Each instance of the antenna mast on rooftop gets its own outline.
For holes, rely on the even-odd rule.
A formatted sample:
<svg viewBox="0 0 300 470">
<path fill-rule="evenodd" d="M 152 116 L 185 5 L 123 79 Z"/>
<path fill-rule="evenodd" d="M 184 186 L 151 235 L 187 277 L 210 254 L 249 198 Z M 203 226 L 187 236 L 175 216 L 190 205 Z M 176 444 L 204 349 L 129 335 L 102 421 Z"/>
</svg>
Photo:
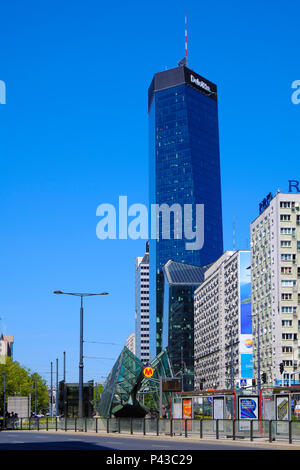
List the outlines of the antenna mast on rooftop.
<svg viewBox="0 0 300 470">
<path fill-rule="evenodd" d="M 178 66 L 183 67 L 183 66 L 187 66 L 188 61 L 187 56 L 187 18 L 186 9 L 185 12 L 185 55 L 183 59 L 182 59 L 178 62 Z"/>
<path fill-rule="evenodd" d="M 185 54 L 186 64 L 187 66 L 187 60 L 188 62 L 187 55 L 187 18 L 186 9 L 185 12 Z"/>
</svg>

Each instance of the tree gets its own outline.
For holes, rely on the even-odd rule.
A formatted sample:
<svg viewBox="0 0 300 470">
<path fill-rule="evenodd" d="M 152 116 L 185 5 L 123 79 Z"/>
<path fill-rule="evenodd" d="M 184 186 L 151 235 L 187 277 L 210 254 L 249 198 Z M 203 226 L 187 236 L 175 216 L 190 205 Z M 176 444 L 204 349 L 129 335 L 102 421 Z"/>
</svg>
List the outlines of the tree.
<svg viewBox="0 0 300 470">
<path fill-rule="evenodd" d="M 94 407 L 95 409 L 95 404 L 97 404 L 97 409 L 99 406 L 100 400 L 103 389 L 103 384 L 96 384 L 94 388 Z"/>
<path fill-rule="evenodd" d="M 35 407 L 35 382 L 37 386 L 37 411 L 47 411 L 49 404 L 49 398 L 46 383 L 38 373 L 31 373 L 30 369 L 27 369 L 21 366 L 17 361 L 13 361 L 9 356 L 4 362 L 0 364 L 0 394 L 2 398 L 0 404 L 0 415 L 3 415 L 4 379 L 5 374 L 5 383 L 6 407 L 7 405 L 7 397 L 12 396 L 27 396 L 31 395 L 31 411 L 34 411 Z"/>
</svg>

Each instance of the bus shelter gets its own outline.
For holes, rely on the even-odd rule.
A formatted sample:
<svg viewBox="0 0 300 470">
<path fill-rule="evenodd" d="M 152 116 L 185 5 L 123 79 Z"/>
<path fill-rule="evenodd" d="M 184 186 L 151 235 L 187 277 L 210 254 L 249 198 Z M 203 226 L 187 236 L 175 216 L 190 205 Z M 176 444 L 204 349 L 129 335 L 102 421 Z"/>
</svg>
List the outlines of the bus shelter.
<svg viewBox="0 0 300 470">
<path fill-rule="evenodd" d="M 260 414 L 263 420 L 290 421 L 300 421 L 300 385 L 295 386 L 267 387 L 262 387 L 260 394 Z"/>
<path fill-rule="evenodd" d="M 229 390 L 213 390 L 189 392 L 182 392 L 172 393 L 171 398 L 171 418 L 176 419 L 210 419 L 221 420 L 236 419 L 237 403 L 237 394 L 236 390 Z"/>
</svg>

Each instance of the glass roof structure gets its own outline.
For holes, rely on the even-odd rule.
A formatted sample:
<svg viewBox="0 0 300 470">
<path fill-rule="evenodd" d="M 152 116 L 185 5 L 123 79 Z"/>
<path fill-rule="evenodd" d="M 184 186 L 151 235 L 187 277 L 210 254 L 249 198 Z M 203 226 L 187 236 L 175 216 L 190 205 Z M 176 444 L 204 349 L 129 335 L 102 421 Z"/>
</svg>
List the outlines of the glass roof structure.
<svg viewBox="0 0 300 470">
<path fill-rule="evenodd" d="M 189 285 L 200 285 L 204 280 L 204 274 L 209 266 L 200 267 L 185 263 L 182 263 L 171 260 L 169 260 L 165 265 L 163 269 L 167 277 L 168 283 L 174 285 L 178 284 Z"/>
<path fill-rule="evenodd" d="M 100 416 L 107 418 L 112 416 L 114 408 L 123 404 L 130 403 L 133 390 L 140 379 L 140 375 L 146 366 L 125 346 L 113 367 L 109 375 L 101 396 L 99 407 L 98 409 Z M 167 353 L 167 349 L 165 349 L 147 365 L 154 369 L 154 375 L 150 378 L 143 378 L 138 390 L 138 394 L 151 393 L 157 409 L 159 409 L 160 383 L 160 377 L 173 377 L 173 371 Z M 169 404 L 169 398 L 168 394 L 163 394 L 163 403 Z"/>
</svg>

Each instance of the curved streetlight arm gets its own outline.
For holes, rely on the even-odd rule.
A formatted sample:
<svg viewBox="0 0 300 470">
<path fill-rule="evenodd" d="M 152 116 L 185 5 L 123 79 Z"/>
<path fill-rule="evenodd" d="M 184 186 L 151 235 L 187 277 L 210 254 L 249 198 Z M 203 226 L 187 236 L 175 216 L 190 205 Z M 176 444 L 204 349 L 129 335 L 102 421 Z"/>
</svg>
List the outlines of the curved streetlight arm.
<svg viewBox="0 0 300 470">
<path fill-rule="evenodd" d="M 70 295 L 82 297 L 93 296 L 104 295 L 108 295 L 108 293 L 107 292 L 97 293 L 77 293 L 63 292 L 58 290 L 53 292 L 54 294 L 63 295 Z"/>
</svg>

